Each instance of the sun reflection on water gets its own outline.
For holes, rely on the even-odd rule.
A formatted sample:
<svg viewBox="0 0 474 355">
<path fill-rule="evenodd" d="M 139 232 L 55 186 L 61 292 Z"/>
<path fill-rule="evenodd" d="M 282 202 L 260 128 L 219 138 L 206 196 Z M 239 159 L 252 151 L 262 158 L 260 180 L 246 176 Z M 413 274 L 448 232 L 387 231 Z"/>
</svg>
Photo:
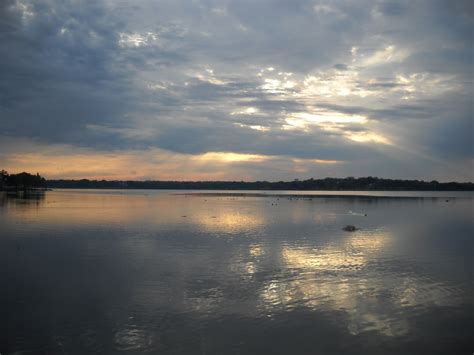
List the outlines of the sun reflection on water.
<svg viewBox="0 0 474 355">
<path fill-rule="evenodd" d="M 384 281 L 378 276 L 371 273 L 369 264 L 376 254 L 388 247 L 391 240 L 390 233 L 381 231 L 365 233 L 361 232 L 354 234 L 341 243 L 318 248 L 284 246 L 281 251 L 281 257 L 286 270 L 290 270 L 285 277 L 268 282 L 261 291 L 261 298 L 267 312 L 287 310 L 302 306 L 318 310 L 327 309 L 346 312 L 349 320 L 348 329 L 350 333 L 355 334 L 366 331 L 375 330 L 388 336 L 396 336 L 404 334 L 408 331 L 406 319 L 390 317 L 390 305 L 376 294 L 384 285 Z"/>
<path fill-rule="evenodd" d="M 265 220 L 262 215 L 252 214 L 250 212 L 240 211 L 230 208 L 226 209 L 213 211 L 211 215 L 208 211 L 196 211 L 191 217 L 193 222 L 208 231 L 230 233 L 240 232 L 257 228 L 265 224 Z"/>
</svg>

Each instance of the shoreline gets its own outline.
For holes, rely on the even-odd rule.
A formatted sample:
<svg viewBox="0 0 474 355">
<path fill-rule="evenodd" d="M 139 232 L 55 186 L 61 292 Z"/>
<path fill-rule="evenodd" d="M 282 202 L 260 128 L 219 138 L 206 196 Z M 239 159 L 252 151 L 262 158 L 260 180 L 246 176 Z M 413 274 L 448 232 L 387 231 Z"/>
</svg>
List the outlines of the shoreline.
<svg viewBox="0 0 474 355">
<path fill-rule="evenodd" d="M 101 188 L 57 188 L 45 190 L 60 193 L 89 193 L 112 194 L 143 194 L 148 196 L 164 194 L 173 196 L 196 197 L 226 197 L 235 198 L 260 197 L 290 199 L 300 200 L 349 198 L 356 199 L 444 199 L 452 200 L 459 199 L 474 199 L 474 193 L 471 191 L 431 191 L 421 190 L 417 191 L 409 190 L 400 191 L 386 190 L 369 191 L 361 190 L 313 190 L 309 191 L 305 190 L 230 190 L 182 189 L 123 189 Z"/>
</svg>

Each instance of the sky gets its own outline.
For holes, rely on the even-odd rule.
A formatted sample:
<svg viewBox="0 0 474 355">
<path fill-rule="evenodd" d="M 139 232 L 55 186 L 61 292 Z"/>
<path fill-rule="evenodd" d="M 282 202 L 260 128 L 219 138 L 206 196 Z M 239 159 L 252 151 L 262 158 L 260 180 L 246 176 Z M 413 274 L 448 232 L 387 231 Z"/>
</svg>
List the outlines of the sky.
<svg viewBox="0 0 474 355">
<path fill-rule="evenodd" d="M 0 167 L 10 172 L 30 171 L 51 178 L 198 180 L 286 180 L 329 177 L 364 176 L 451 181 L 472 181 L 474 176 L 473 127 L 473 56 L 474 2 L 459 0 L 380 1 L 258 0 L 36 0 L 1 0 L 0 6 Z"/>
</svg>

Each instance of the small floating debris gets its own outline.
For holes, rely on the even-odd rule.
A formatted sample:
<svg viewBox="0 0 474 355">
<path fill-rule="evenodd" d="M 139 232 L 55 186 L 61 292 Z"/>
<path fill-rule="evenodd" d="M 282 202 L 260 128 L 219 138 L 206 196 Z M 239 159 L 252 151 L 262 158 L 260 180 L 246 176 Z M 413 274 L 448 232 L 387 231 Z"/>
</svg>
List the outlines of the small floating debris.
<svg viewBox="0 0 474 355">
<path fill-rule="evenodd" d="M 185 215 L 180 216 L 184 218 L 188 216 Z"/>
<path fill-rule="evenodd" d="M 347 225 L 343 228 L 341 228 L 345 231 L 352 232 L 357 230 L 357 228 L 353 225 Z"/>
</svg>

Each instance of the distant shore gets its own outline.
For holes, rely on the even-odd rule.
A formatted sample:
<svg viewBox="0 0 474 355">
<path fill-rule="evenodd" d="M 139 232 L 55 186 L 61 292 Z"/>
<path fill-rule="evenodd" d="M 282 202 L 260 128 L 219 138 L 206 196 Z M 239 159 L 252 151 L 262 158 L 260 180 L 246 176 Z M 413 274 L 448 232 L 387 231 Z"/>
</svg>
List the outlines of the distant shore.
<svg viewBox="0 0 474 355">
<path fill-rule="evenodd" d="M 373 177 L 368 177 L 354 178 L 351 177 L 347 178 L 331 178 L 285 181 L 272 182 L 266 181 L 244 182 L 246 181 L 124 181 L 90 180 L 86 179 L 76 180 L 47 180 L 45 185 L 49 188 L 103 189 L 157 189 L 180 190 L 229 190 L 233 191 L 244 190 L 272 190 L 279 191 L 283 190 L 314 191 L 474 191 L 474 183 L 470 182 L 447 182 L 412 180 L 405 180 L 385 179 Z"/>
<path fill-rule="evenodd" d="M 214 192 L 183 192 L 175 193 L 175 195 L 181 195 L 193 197 L 234 197 L 238 198 L 243 197 L 265 197 L 292 200 L 334 199 L 341 198 L 381 199 L 420 199 L 431 198 L 435 199 L 440 198 L 444 199 L 445 198 L 453 199 L 467 196 L 447 195 L 451 192 L 463 193 L 471 191 L 345 191 L 321 191 L 301 191 L 301 193 L 294 193 L 290 190 L 285 193 L 281 193 L 277 191 L 273 192 L 242 192 L 236 191 Z M 431 192 L 440 193 L 447 193 L 442 195 L 434 195 L 432 196 L 426 195 Z M 403 192 L 414 193 L 413 195 L 407 194 L 403 194 Z M 425 195 L 415 195 L 417 193 L 425 193 Z"/>
</svg>

